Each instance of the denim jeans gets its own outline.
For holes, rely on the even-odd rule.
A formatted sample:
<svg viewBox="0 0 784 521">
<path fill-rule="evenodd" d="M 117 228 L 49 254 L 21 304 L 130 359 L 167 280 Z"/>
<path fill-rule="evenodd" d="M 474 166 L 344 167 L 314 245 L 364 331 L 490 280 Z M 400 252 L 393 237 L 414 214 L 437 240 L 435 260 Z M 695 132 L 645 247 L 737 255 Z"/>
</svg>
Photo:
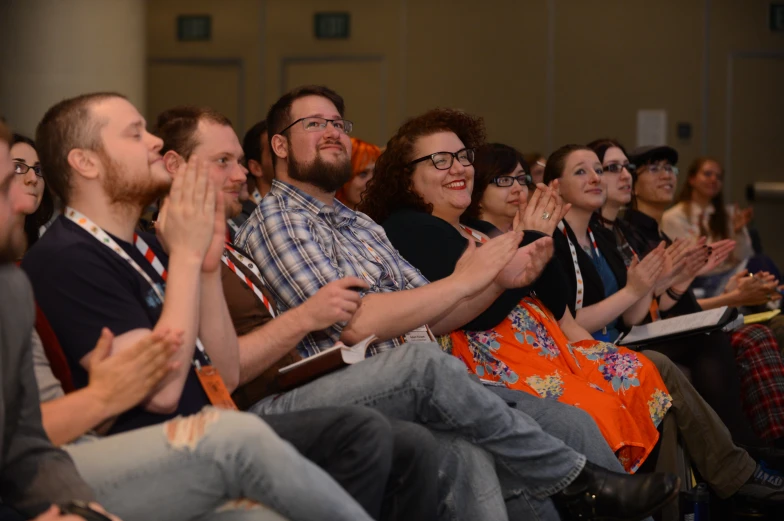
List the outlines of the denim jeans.
<svg viewBox="0 0 784 521">
<path fill-rule="evenodd" d="M 391 418 L 420 423 L 434 431 L 455 434 L 493 454 L 497 471 L 505 476 L 505 489 L 510 494 L 545 499 L 566 487 L 581 471 L 585 463 L 585 456 L 571 449 L 562 441 L 544 432 L 532 418 L 509 406 L 505 401 L 470 378 L 464 366 L 459 360 L 445 354 L 434 343 L 404 345 L 320 378 L 315 381 L 286 393 L 266 398 L 251 408 L 257 414 L 267 414 L 339 404 L 360 404 L 375 408 Z"/>
<path fill-rule="evenodd" d="M 255 415 L 207 407 L 199 414 L 184 418 L 179 417 L 163 424 L 64 447 L 73 459 L 80 474 L 93 489 L 99 502 L 108 510 L 126 521 L 144 520 L 183 521 L 194 519 L 210 519 L 256 521 L 280 521 L 282 517 L 291 521 L 333 519 L 370 521 L 370 516 L 323 470 L 303 457 L 287 442 L 278 437 L 268 425 Z"/>
</svg>

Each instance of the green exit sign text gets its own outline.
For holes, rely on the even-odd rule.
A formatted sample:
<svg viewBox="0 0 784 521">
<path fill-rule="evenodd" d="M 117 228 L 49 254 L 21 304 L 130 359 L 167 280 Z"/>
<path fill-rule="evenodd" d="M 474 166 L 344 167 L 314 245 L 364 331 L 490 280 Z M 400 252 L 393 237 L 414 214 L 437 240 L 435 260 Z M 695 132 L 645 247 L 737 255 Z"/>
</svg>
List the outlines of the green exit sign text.
<svg viewBox="0 0 784 521">
<path fill-rule="evenodd" d="M 769 24 L 771 31 L 778 32 L 784 32 L 784 4 L 780 3 L 775 3 L 770 5 L 770 15 Z"/>
<path fill-rule="evenodd" d="M 314 25 L 316 38 L 321 39 L 345 39 L 349 38 L 350 32 L 350 14 L 346 12 L 323 12 L 314 14 Z"/>
</svg>

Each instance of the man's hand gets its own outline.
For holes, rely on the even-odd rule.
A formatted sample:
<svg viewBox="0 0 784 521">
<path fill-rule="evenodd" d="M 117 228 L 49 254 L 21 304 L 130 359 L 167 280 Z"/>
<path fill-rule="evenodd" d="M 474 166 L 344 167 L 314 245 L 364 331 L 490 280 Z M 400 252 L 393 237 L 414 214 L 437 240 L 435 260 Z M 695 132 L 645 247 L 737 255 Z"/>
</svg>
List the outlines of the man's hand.
<svg viewBox="0 0 784 521">
<path fill-rule="evenodd" d="M 543 184 L 538 184 L 536 190 L 528 203 L 521 202 L 518 212 L 513 221 L 513 229 L 517 231 L 533 230 L 552 236 L 558 224 L 569 211 L 571 204 L 564 204 L 558 189 L 558 180 L 554 180 L 550 187 Z"/>
<path fill-rule="evenodd" d="M 541 274 L 552 257 L 554 250 L 553 239 L 549 237 L 543 237 L 523 247 L 519 248 L 512 261 L 504 267 L 494 281 L 505 289 L 521 288 L 532 284 Z"/>
<path fill-rule="evenodd" d="M 522 232 L 511 231 L 500 235 L 489 240 L 478 248 L 473 240 L 468 240 L 468 247 L 458 261 L 451 276 L 463 291 L 463 298 L 468 297 L 480 292 L 489 286 L 507 264 L 511 261 L 518 249 L 518 245 L 522 239 Z"/>
<path fill-rule="evenodd" d="M 224 251 L 226 239 L 226 223 L 224 194 L 216 186 L 216 199 L 212 239 L 205 255 L 204 261 L 202 265 L 202 271 L 206 273 L 217 271 L 221 263 L 221 257 Z"/>
<path fill-rule="evenodd" d="M 114 335 L 105 327 L 89 359 L 89 384 L 87 388 L 99 400 L 105 405 L 110 415 L 114 416 L 122 413 L 141 403 L 164 377 L 177 366 L 170 361 L 182 342 L 182 334 L 168 331 L 154 332 L 147 334 L 133 346 L 110 356 Z"/>
<path fill-rule="evenodd" d="M 325 329 L 339 322 L 346 323 L 353 317 L 361 302 L 360 290 L 370 288 L 365 280 L 355 277 L 346 277 L 329 283 L 317 291 L 314 295 L 292 311 L 298 314 L 301 322 L 306 325 L 308 331 L 317 331 Z"/>
<path fill-rule="evenodd" d="M 216 189 L 209 177 L 208 166 L 194 154 L 186 164 L 182 164 L 175 175 L 169 195 L 161 206 L 156 224 L 156 234 L 170 256 L 182 255 L 202 263 L 215 233 Z"/>
</svg>

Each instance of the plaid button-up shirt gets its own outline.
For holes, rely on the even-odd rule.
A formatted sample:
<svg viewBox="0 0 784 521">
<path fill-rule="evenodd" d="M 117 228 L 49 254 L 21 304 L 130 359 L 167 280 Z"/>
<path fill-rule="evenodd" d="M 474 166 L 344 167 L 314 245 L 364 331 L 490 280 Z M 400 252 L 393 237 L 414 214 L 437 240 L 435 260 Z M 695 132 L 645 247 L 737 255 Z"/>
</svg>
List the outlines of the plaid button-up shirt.
<svg viewBox="0 0 784 521">
<path fill-rule="evenodd" d="M 383 229 L 365 214 L 350 210 L 336 199 L 330 207 L 293 186 L 274 180 L 270 191 L 238 232 L 235 241 L 237 247 L 249 253 L 258 266 L 268 288 L 273 294 L 282 312 L 302 304 L 326 284 L 347 276 L 355 276 L 366 280 L 371 287 L 362 293 L 382 293 L 416 288 L 428 283 L 421 273 L 404 259 L 390 243 Z M 323 331 L 310 333 L 297 347 L 304 358 L 332 346 L 340 337 L 346 323 L 337 323 Z M 397 339 L 376 343 L 367 350 L 370 356 L 401 344 Z"/>
</svg>

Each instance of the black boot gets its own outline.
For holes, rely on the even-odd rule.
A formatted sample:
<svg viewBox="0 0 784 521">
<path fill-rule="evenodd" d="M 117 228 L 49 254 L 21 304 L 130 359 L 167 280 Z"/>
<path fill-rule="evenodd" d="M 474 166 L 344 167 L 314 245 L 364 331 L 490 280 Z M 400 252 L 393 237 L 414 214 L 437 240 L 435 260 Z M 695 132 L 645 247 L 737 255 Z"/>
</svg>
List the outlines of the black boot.
<svg viewBox="0 0 784 521">
<path fill-rule="evenodd" d="M 677 496 L 681 482 L 676 475 L 662 473 L 630 475 L 613 472 L 588 462 L 585 467 L 575 480 L 553 498 L 560 507 L 568 511 L 574 519 L 585 520 L 595 520 L 638 521 L 654 513 Z"/>
</svg>

